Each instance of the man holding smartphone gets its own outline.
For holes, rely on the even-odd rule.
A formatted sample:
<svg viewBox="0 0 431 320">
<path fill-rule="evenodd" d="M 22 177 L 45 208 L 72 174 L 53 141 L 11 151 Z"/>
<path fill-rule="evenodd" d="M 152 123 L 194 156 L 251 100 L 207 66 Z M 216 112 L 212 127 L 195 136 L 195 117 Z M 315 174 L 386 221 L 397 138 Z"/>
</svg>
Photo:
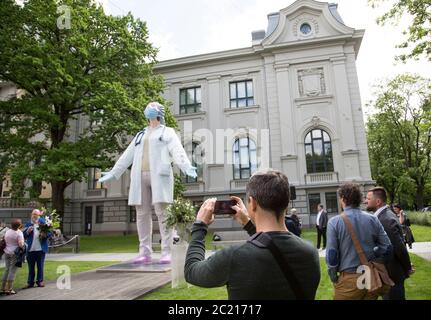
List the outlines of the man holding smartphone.
<svg viewBox="0 0 431 320">
<path fill-rule="evenodd" d="M 269 170 L 255 173 L 250 179 L 246 189 L 247 199 L 247 207 L 239 197 L 230 197 L 237 203 L 231 208 L 237 213 L 233 216 L 251 236 L 257 232 L 247 243 L 232 246 L 218 251 L 209 258 L 205 260 L 205 236 L 209 226 L 214 220 L 214 211 L 216 203 L 216 198 L 207 199 L 199 210 L 196 220 L 192 228 L 192 237 L 186 257 L 185 268 L 185 277 L 187 282 L 198 286 L 210 288 L 227 285 L 229 299 L 314 299 L 320 279 L 320 270 L 318 252 L 313 246 L 288 231 L 284 222 L 284 213 L 290 201 L 288 178 L 279 171 Z M 270 240 L 271 246 L 278 248 L 282 261 L 288 262 L 288 266 L 281 263 L 267 246 L 258 246 L 254 240 L 258 239 L 262 234 Z M 287 268 L 292 272 L 288 277 L 285 272 Z M 299 297 L 297 288 L 302 293 Z"/>
</svg>

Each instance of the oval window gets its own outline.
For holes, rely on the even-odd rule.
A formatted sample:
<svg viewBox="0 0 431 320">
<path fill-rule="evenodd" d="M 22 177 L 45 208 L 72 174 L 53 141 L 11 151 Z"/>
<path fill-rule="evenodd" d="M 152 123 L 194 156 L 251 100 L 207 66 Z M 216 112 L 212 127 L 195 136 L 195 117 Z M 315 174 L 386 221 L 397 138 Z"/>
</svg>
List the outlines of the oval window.
<svg viewBox="0 0 431 320">
<path fill-rule="evenodd" d="M 310 25 L 311 24 L 305 23 L 303 23 L 300 28 L 301 33 L 305 35 L 307 35 L 311 33 L 312 29 Z"/>
</svg>

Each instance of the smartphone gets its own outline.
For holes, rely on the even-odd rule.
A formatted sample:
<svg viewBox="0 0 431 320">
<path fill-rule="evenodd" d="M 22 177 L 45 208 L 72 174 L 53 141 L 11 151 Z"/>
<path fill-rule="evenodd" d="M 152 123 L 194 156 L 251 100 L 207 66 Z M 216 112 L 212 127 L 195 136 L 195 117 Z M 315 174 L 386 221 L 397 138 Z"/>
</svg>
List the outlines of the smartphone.
<svg viewBox="0 0 431 320">
<path fill-rule="evenodd" d="M 216 215 L 232 215 L 236 214 L 236 211 L 234 209 L 230 208 L 238 203 L 234 200 L 221 200 L 215 202 L 214 213 Z"/>
</svg>

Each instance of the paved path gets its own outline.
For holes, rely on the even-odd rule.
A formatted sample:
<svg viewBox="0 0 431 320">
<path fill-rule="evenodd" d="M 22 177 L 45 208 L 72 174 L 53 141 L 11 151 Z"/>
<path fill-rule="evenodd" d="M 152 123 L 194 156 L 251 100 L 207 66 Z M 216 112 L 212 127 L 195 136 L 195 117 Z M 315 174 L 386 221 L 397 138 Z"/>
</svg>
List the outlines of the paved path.
<svg viewBox="0 0 431 320">
<path fill-rule="evenodd" d="M 431 262 L 431 242 L 416 242 L 418 243 L 413 243 L 412 248 L 413 249 L 408 249 L 409 253 L 412 253 L 417 255 Z M 326 251 L 324 250 L 320 250 L 319 252 L 319 256 L 321 257 L 325 257 L 326 255 Z"/>
</svg>

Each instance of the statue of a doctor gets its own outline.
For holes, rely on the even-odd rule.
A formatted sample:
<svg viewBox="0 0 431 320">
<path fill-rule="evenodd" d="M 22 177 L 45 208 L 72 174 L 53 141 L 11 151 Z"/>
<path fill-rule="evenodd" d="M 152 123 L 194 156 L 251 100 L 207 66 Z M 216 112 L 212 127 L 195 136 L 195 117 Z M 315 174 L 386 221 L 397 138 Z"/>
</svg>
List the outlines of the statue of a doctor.
<svg viewBox="0 0 431 320">
<path fill-rule="evenodd" d="M 166 209 L 169 203 L 173 202 L 174 179 L 171 164 L 172 160 L 187 176 L 196 177 L 196 168 L 192 166 L 180 141 L 174 129 L 164 125 L 164 106 L 156 102 L 150 102 L 144 112 L 145 116 L 149 121 L 149 126 L 138 133 L 110 171 L 102 173 L 103 177 L 99 181 L 104 182 L 114 179 L 118 180 L 125 170 L 132 164 L 128 205 L 136 205 L 137 221 L 137 227 L 139 239 L 139 254 L 133 262 L 148 264 L 152 262 L 152 209 L 153 205 L 158 219 L 161 237 L 161 257 L 158 263 L 165 264 L 171 263 L 170 249 L 172 242 L 172 229 L 167 228 L 165 223 L 166 217 Z"/>
</svg>

